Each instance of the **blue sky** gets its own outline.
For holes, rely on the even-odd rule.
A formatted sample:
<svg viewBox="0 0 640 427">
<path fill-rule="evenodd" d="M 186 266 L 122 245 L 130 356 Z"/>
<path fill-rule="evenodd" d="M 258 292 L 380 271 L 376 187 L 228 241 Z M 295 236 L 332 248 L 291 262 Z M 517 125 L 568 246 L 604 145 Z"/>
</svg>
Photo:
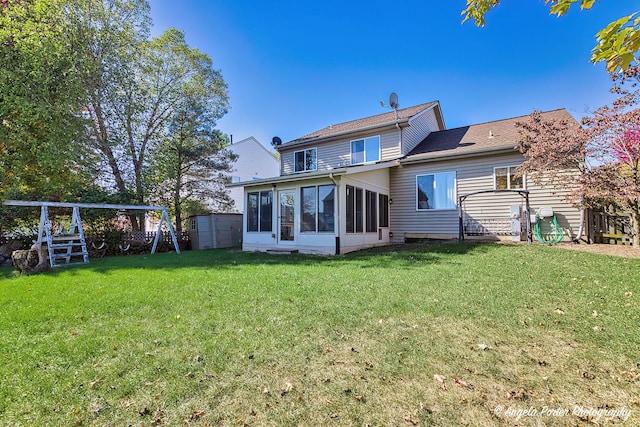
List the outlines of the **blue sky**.
<svg viewBox="0 0 640 427">
<path fill-rule="evenodd" d="M 506 0 L 487 15 L 487 27 L 479 28 L 469 21 L 462 26 L 460 13 L 465 6 L 465 0 L 325 1 L 195 0 L 150 0 L 154 36 L 170 26 L 185 31 L 188 43 L 211 56 L 229 86 L 231 109 L 218 123 L 218 127 L 238 141 L 252 135 L 267 146 L 276 134 L 285 142 L 329 125 L 388 111 L 380 106 L 380 100 L 387 100 L 391 92 L 398 93 L 400 108 L 435 100 L 440 100 L 447 128 L 529 114 L 534 109 L 547 110 L 565 107 L 578 119 L 612 99 L 608 91 L 610 81 L 603 64 L 589 63 L 590 50 L 595 44 L 595 33 L 612 21 L 639 9 L 636 0 L 603 0 L 588 11 L 573 10 L 564 17 L 550 16 L 543 0 Z"/>
</svg>

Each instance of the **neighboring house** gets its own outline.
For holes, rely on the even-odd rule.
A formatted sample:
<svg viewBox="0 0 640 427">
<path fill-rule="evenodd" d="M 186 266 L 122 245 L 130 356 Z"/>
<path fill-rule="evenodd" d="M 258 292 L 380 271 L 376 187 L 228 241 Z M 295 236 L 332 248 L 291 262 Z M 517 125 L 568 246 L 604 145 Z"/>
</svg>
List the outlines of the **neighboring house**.
<svg viewBox="0 0 640 427">
<path fill-rule="evenodd" d="M 243 182 L 246 205 L 244 216 L 243 249 L 247 251 L 292 250 L 308 253 L 338 254 L 369 247 L 403 242 L 412 238 L 450 239 L 458 237 L 459 227 L 458 196 L 482 190 L 507 189 L 524 189 L 529 190 L 531 213 L 541 206 L 552 206 L 568 239 L 574 237 L 580 224 L 580 212 L 562 200 L 562 193 L 537 186 L 530 180 L 516 176 L 516 168 L 524 161 L 517 149 L 516 121 L 527 119 L 522 117 L 446 130 L 439 102 L 431 102 L 412 107 L 331 126 L 278 146 L 281 157 L 280 176 L 256 182 Z M 470 197 L 464 204 L 464 225 L 474 234 L 511 235 L 513 210 L 522 211 L 523 199 L 516 193 L 500 193 Z M 573 119 L 564 109 L 543 113 L 544 117 Z"/>
<path fill-rule="evenodd" d="M 280 163 L 274 155 L 258 141 L 254 137 L 250 137 L 229 145 L 229 149 L 238 156 L 237 160 L 233 163 L 233 168 L 230 174 L 232 183 L 238 183 L 242 181 L 254 181 L 279 175 L 280 167 Z M 243 213 L 245 196 L 242 187 L 229 187 L 229 194 L 235 203 L 235 210 Z"/>
</svg>

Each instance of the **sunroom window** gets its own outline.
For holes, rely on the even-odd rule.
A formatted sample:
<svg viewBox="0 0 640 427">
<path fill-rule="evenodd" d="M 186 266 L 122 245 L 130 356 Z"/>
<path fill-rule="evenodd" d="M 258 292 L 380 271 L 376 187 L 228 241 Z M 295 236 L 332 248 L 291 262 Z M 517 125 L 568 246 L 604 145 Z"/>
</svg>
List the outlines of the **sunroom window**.
<svg viewBox="0 0 640 427">
<path fill-rule="evenodd" d="M 247 205 L 246 209 L 247 227 L 248 232 L 272 232 L 272 191 L 262 191 L 260 192 L 251 192 L 247 194 Z"/>
<path fill-rule="evenodd" d="M 335 213 L 334 209 L 335 189 L 335 185 L 322 185 L 320 186 L 303 187 L 301 190 L 301 201 L 302 205 L 301 212 L 301 222 L 300 226 L 301 232 L 333 232 L 335 225 Z"/>
</svg>

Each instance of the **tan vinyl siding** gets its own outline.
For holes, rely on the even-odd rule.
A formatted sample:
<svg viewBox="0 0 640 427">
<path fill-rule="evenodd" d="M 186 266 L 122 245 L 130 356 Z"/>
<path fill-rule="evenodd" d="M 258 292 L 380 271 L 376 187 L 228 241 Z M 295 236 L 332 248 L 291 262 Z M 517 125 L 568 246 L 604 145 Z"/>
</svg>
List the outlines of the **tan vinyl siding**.
<svg viewBox="0 0 640 427">
<path fill-rule="evenodd" d="M 409 121 L 409 127 L 403 129 L 402 140 L 402 152 L 405 156 L 432 132 L 439 130 L 434 110 L 433 108 L 420 114 L 413 119 Z"/>
<path fill-rule="evenodd" d="M 396 129 L 380 133 L 381 157 L 381 161 L 391 160 L 396 159 L 402 156 L 400 145 L 400 130 Z"/>
<path fill-rule="evenodd" d="M 280 152 L 281 166 L 281 175 L 286 175 L 294 173 L 294 155 L 295 149 L 290 151 L 286 151 Z"/>
<path fill-rule="evenodd" d="M 317 150 L 317 171 L 339 168 L 350 165 L 351 153 L 351 141 L 366 137 L 380 135 L 381 157 L 380 161 L 395 159 L 399 158 L 401 155 L 400 151 L 399 130 L 393 129 L 388 131 L 359 135 L 355 137 L 341 139 L 319 144 L 316 146 Z M 286 175 L 294 173 L 294 153 L 297 151 L 315 147 L 309 146 L 307 147 L 281 151 L 281 174 Z"/>
<path fill-rule="evenodd" d="M 519 165 L 524 160 L 519 153 L 496 156 L 486 156 L 466 159 L 408 165 L 392 169 L 390 180 L 392 200 L 390 225 L 396 242 L 403 240 L 405 233 L 412 233 L 430 235 L 458 235 L 458 210 L 438 211 L 416 211 L 416 175 L 455 171 L 456 175 L 456 197 L 478 191 L 494 190 L 494 167 Z M 532 213 L 542 206 L 552 206 L 560 224 L 570 238 L 576 235 L 580 224 L 580 212 L 562 199 L 566 191 L 559 191 L 546 187 L 537 186 L 531 179 L 527 179 L 527 188 L 530 192 L 530 205 Z M 515 194 L 485 194 L 469 198 L 464 204 L 465 212 L 473 218 L 481 221 L 488 218 L 508 218 L 511 205 L 524 205 L 523 199 Z"/>
</svg>

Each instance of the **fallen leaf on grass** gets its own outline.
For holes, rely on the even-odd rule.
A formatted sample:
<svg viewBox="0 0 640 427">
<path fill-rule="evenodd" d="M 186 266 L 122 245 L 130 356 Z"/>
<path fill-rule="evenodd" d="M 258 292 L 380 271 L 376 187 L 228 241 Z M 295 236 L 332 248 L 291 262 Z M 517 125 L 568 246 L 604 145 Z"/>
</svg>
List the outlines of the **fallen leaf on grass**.
<svg viewBox="0 0 640 427">
<path fill-rule="evenodd" d="M 446 377 L 442 375 L 438 374 L 435 374 L 433 379 L 439 383 L 440 383 L 440 387 L 444 390 L 448 390 L 447 389 L 445 382 Z"/>
<path fill-rule="evenodd" d="M 417 425 L 420 423 L 417 421 L 412 419 L 411 416 L 407 415 L 408 416 L 403 417 L 403 420 L 413 425 Z"/>
<path fill-rule="evenodd" d="M 205 412 L 200 410 L 194 410 L 191 415 L 190 418 L 192 420 L 197 420 L 205 414 Z"/>
<path fill-rule="evenodd" d="M 625 297 L 630 297 L 632 296 L 632 292 L 628 291 L 626 292 L 625 293 Z"/>
<path fill-rule="evenodd" d="M 289 382 L 287 382 L 283 388 L 281 392 L 281 395 L 285 396 L 284 395 L 292 391 L 294 388 L 293 384 Z"/>
<path fill-rule="evenodd" d="M 453 376 L 454 382 L 459 385 L 469 389 L 474 389 L 474 386 L 462 380 L 461 380 L 455 376 Z"/>
<path fill-rule="evenodd" d="M 566 314 L 565 313 L 564 311 L 558 308 L 556 310 L 555 308 L 555 313 L 562 315 Z"/>
<path fill-rule="evenodd" d="M 92 381 L 89 384 L 89 388 L 91 389 L 95 387 L 101 380 L 102 379 L 96 379 Z"/>
</svg>

